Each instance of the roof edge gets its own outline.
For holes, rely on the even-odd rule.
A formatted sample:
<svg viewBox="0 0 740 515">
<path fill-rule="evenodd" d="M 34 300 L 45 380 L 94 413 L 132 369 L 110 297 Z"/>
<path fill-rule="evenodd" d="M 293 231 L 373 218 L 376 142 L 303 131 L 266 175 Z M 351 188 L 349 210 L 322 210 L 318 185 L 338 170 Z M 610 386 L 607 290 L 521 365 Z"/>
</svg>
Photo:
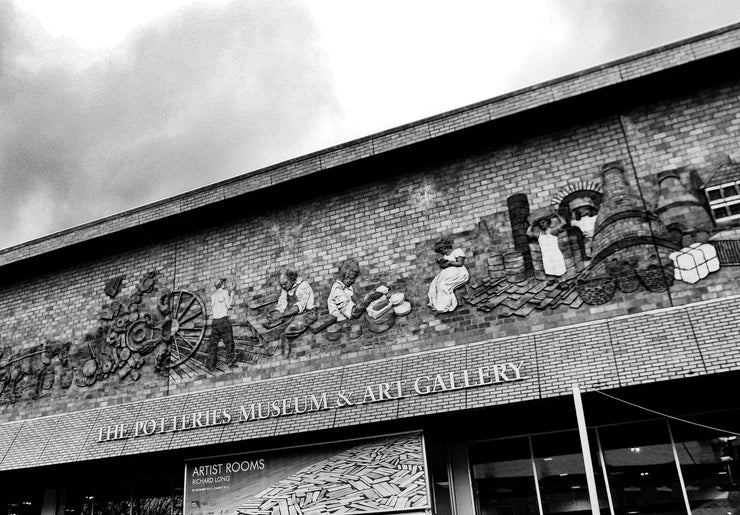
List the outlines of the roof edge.
<svg viewBox="0 0 740 515">
<path fill-rule="evenodd" d="M 192 210 L 196 208 L 332 168 L 432 139 L 470 127 L 622 83 L 735 49 L 740 48 L 740 22 L 651 49 L 471 104 L 355 139 L 245 173 L 150 203 L 104 217 L 14 245 L 0 250 L 0 267 L 78 243 Z M 666 61 L 656 58 L 670 56 Z"/>
</svg>

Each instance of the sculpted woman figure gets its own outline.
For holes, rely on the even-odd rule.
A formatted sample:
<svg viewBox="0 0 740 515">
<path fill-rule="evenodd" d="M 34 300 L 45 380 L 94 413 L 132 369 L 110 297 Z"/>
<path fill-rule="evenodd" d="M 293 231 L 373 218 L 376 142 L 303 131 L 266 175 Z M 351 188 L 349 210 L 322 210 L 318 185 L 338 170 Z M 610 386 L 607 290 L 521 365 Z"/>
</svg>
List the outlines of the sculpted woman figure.
<svg viewBox="0 0 740 515">
<path fill-rule="evenodd" d="M 453 249 L 452 241 L 445 238 L 436 241 L 434 249 L 437 254 L 437 263 L 442 269 L 433 280 L 430 285 L 428 294 L 430 307 L 437 312 L 450 312 L 456 309 L 458 302 L 453 290 L 469 280 L 469 273 L 464 265 L 465 259 L 465 252 L 460 248 Z"/>
<path fill-rule="evenodd" d="M 532 239 L 536 239 L 540 246 L 544 271 L 548 278 L 548 282 L 557 282 L 559 277 L 566 273 L 566 266 L 563 254 L 559 247 L 557 236 L 565 222 L 560 215 L 548 211 L 535 217 L 527 231 L 527 235 Z"/>
</svg>

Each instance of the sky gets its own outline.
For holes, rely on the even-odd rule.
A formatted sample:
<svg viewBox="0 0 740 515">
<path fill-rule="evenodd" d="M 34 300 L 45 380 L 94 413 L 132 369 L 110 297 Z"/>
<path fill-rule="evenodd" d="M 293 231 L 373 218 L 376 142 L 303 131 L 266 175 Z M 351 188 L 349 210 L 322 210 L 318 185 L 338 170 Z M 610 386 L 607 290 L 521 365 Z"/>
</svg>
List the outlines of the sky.
<svg viewBox="0 0 740 515">
<path fill-rule="evenodd" d="M 357 0 L 0 0 L 0 249 L 315 151 L 740 21 L 740 3 L 736 0 L 519 0 L 515 1 Z"/>
</svg>

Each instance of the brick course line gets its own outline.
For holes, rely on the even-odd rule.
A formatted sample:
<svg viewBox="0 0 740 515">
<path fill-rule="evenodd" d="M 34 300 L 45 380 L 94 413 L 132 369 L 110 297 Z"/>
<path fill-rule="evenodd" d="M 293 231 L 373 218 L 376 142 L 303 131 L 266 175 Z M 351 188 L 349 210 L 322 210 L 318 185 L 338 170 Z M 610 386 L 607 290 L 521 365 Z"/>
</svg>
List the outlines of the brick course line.
<svg viewBox="0 0 740 515">
<path fill-rule="evenodd" d="M 579 330 L 586 331 L 598 324 L 603 324 L 607 322 L 610 326 L 621 321 L 642 318 L 647 319 L 697 310 L 711 313 L 719 306 L 733 307 L 739 304 L 740 295 L 732 295 L 725 297 L 717 298 L 685 305 L 663 308 L 640 313 L 620 316 L 575 324 L 562 327 L 533 332 L 520 335 L 522 337 L 534 337 L 538 343 L 539 348 L 539 341 L 548 341 L 552 338 L 557 339 L 558 333 L 573 332 Z M 301 377 L 309 377 L 330 372 L 336 372 L 341 370 L 343 375 L 345 368 L 349 371 L 400 359 L 411 355 L 406 356 L 386 357 L 324 369 L 301 372 Z M 144 399 L 138 402 L 145 404 L 158 402 L 163 398 L 172 399 L 199 393 L 214 392 L 241 387 L 237 385 L 227 384 L 197 391 L 193 390 L 187 392 L 165 395 L 161 398 Z M 239 385 L 261 385 L 265 387 L 276 382 L 290 380 L 291 376 L 284 376 L 244 382 Z M 471 350 L 479 346 L 489 345 L 509 341 L 510 337 L 483 340 L 466 344 Z M 439 348 L 417 352 L 412 356 L 431 356 L 444 352 L 449 352 L 450 348 Z M 82 410 L 88 413 L 102 413 L 112 408 L 109 405 Z M 63 417 L 69 413 L 58 413 L 25 419 L 35 420 L 53 417 Z M 0 423 L 0 427 L 7 424 L 22 424 L 24 420 Z M 114 406 L 122 406 L 127 404 L 123 403 Z"/>
</svg>

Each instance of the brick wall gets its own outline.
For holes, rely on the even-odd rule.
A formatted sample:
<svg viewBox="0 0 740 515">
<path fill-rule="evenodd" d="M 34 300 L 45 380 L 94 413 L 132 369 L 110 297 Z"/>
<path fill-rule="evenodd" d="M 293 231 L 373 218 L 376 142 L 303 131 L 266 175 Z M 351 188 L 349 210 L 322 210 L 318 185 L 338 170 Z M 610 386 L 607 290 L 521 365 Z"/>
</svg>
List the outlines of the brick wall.
<svg viewBox="0 0 740 515">
<path fill-rule="evenodd" d="M 309 175 L 358 158 L 383 153 L 491 121 L 498 120 L 542 106 L 579 96 L 596 90 L 650 76 L 654 74 L 736 51 L 740 43 L 740 25 L 736 24 L 704 34 L 547 82 L 529 87 L 469 106 L 434 116 L 424 120 L 388 130 L 381 133 L 250 173 L 146 206 L 110 216 L 100 220 L 0 251 L 0 265 L 13 263 L 119 230 L 136 227 L 161 218 L 185 212 L 213 201 L 234 198 L 242 194 Z M 722 68 L 718 65 L 712 72 Z"/>
<path fill-rule="evenodd" d="M 514 249 L 505 200 L 514 193 L 526 193 L 532 210 L 549 205 L 553 195 L 572 184 L 599 180 L 602 165 L 618 160 L 632 189 L 652 208 L 657 194 L 657 172 L 683 166 L 707 178 L 720 156 L 739 158 L 740 80 L 723 77 L 693 89 L 669 87 L 654 100 L 623 99 L 618 106 L 592 99 L 553 110 L 542 109 L 441 137 L 436 140 L 373 157 L 373 145 L 321 156 L 320 173 L 217 204 L 206 203 L 231 197 L 240 184 L 221 185 L 192 206 L 199 214 L 160 223 L 155 237 L 132 238 L 89 254 L 80 246 L 73 263 L 45 264 L 39 272 L 6 277 L 0 286 L 0 343 L 4 345 L 1 420 L 18 420 L 289 376 L 292 385 L 316 379 L 299 374 L 342 366 L 347 378 L 329 374 L 321 381 L 361 381 L 363 376 L 353 377 L 350 365 L 399 356 L 391 367 L 399 375 L 407 367 L 425 367 L 414 354 L 487 340 L 537 349 L 538 360 L 577 363 L 579 376 L 610 385 L 637 377 L 653 380 L 672 377 L 686 368 L 719 371 L 736 366 L 725 361 L 721 342 L 707 341 L 707 350 L 674 351 L 691 334 L 691 310 L 660 319 L 644 348 L 619 346 L 643 331 L 638 319 L 610 321 L 615 317 L 728 296 L 740 292 L 738 268 L 727 266 L 694 285 L 676 282 L 667 293 L 619 293 L 604 305 L 536 309 L 521 317 L 501 309 L 485 312 L 465 303 L 452 313 L 435 314 L 426 307 L 427 287 L 439 269 L 434 261 L 433 242 L 446 235 L 467 252 L 473 282 L 484 279 L 473 265 L 480 248 L 501 252 Z M 129 306 L 143 277 L 152 271 L 157 275 L 154 289 L 143 294 L 135 309 L 161 322 L 156 299 L 167 290 L 187 290 L 207 301 L 216 278 L 226 277 L 238 284 L 232 317 L 241 352 L 238 366 L 209 373 L 204 367 L 207 336 L 186 367 L 161 375 L 155 368 L 155 352 L 141 356 L 144 363 L 122 377 L 117 370 L 81 385 L 91 345 L 106 346 L 94 337 L 115 322 L 103 319 L 114 301 L 102 292 L 107 280 L 123 274 L 123 288 L 115 299 Z M 362 294 L 381 284 L 405 293 L 414 309 L 387 331 L 376 335 L 365 328 L 357 339 L 344 334 L 338 342 L 308 331 L 295 342 L 291 358 L 248 354 L 244 350 L 276 351 L 275 341 L 262 341 L 252 328 L 265 311 L 248 308 L 249 302 L 278 292 L 278 270 L 293 266 L 313 287 L 321 312 L 342 261 L 354 257 L 363 269 L 356 288 Z M 461 399 L 448 398 L 425 406 L 402 400 L 396 410 L 378 403 L 374 416 L 383 418 L 457 407 Z M 68 363 L 55 356 L 46 364 L 39 353 L 47 342 L 71 344 Z M 539 381 L 537 396 L 561 392 L 561 375 Z M 601 345 L 593 332 L 608 326 L 611 342 L 602 355 L 588 345 Z M 556 328 L 569 346 L 531 334 Z M 712 303 L 695 310 L 706 328 L 712 326 Z M 356 416 L 349 409 L 331 423 L 355 423 L 367 413 Z M 292 421 L 279 421 L 264 431 L 291 430 Z M 462 392 L 459 397 L 482 401 L 490 394 Z M 428 127 L 433 134 L 449 132 L 441 121 Z M 716 324 L 724 324 L 725 311 L 719 311 Z M 599 321 L 586 329 L 570 325 Z M 584 105 L 591 107 L 586 116 L 577 113 Z M 323 424 L 323 414 L 316 414 L 317 425 Z M 484 234 L 480 221 L 486 222 L 489 234 Z M 467 113 L 476 120 L 478 107 Z"/>
<path fill-rule="evenodd" d="M 0 424 L 0 470 L 14 469 L 264 438 L 408 418 L 421 415 L 465 410 L 568 395 L 575 381 L 584 390 L 603 390 L 709 374 L 719 371 L 740 370 L 740 295 L 690 305 L 670 308 L 518 336 L 354 364 L 328 370 L 177 395 L 92 410 Z M 100 442 L 100 428 L 125 423 L 130 434 L 137 421 L 172 417 L 228 407 L 234 420 L 228 424 Z M 429 378 L 423 384 L 430 384 L 438 373 L 445 379 L 451 371 L 470 370 L 472 378 L 478 368 L 523 361 L 520 380 L 419 395 L 413 393 L 413 380 L 421 376 Z M 240 406 L 323 393 L 328 395 L 327 409 L 258 420 L 239 421 Z M 361 402 L 366 387 L 404 380 L 403 397 L 379 402 Z M 336 392 L 353 394 L 354 406 L 335 407 Z M 716 313 L 727 315 L 720 324 L 713 318 Z M 458 373 L 456 386 L 464 384 Z"/>
</svg>

